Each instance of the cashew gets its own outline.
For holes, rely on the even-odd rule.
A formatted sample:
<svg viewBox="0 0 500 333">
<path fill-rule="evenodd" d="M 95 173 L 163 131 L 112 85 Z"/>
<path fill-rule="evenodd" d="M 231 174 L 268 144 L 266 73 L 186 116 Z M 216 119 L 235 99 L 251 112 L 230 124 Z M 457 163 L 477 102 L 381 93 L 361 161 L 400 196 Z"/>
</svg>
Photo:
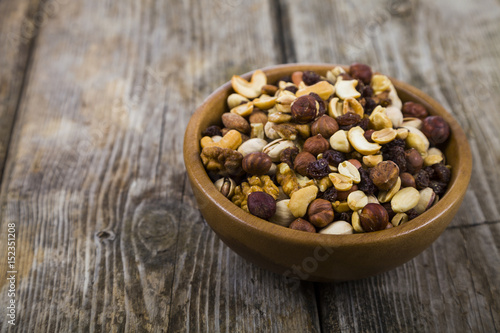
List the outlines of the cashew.
<svg viewBox="0 0 500 333">
<path fill-rule="evenodd" d="M 256 70 L 253 74 L 251 78 L 250 82 L 237 75 L 234 75 L 231 80 L 231 83 L 234 90 L 241 95 L 247 98 L 255 98 L 261 95 L 261 91 L 263 86 L 267 84 L 267 77 L 265 73 L 260 70 Z"/>
<path fill-rule="evenodd" d="M 368 142 L 364 136 L 364 131 L 361 127 L 357 126 L 350 129 L 347 136 L 350 143 L 355 150 L 364 155 L 372 155 L 377 153 L 381 149 L 380 145 L 376 143 L 372 143 Z"/>
<path fill-rule="evenodd" d="M 307 86 L 301 89 L 300 89 L 296 92 L 296 96 L 299 97 L 303 95 L 307 95 L 312 92 L 317 94 L 318 95 L 324 100 L 328 99 L 335 91 L 335 88 L 327 81 L 320 81 L 310 86 Z"/>
<path fill-rule="evenodd" d="M 231 130 L 223 137 L 218 142 L 214 142 L 212 138 L 207 136 L 202 138 L 200 143 L 202 148 L 208 147 L 215 146 L 222 148 L 229 148 L 235 150 L 239 147 L 242 142 L 242 138 L 240 133 L 235 130 Z"/>
<path fill-rule="evenodd" d="M 303 217 L 306 213 L 309 205 L 316 197 L 318 190 L 316 186 L 313 185 L 300 189 L 294 192 L 291 196 L 290 201 L 288 206 L 292 213 L 296 217 Z"/>
<path fill-rule="evenodd" d="M 349 112 L 351 112 L 355 113 L 359 115 L 363 118 L 364 114 L 364 110 L 361 104 L 355 99 L 351 97 L 349 97 L 344 100 L 343 107 L 343 114 L 345 114 Z"/>
<path fill-rule="evenodd" d="M 342 77 L 337 77 L 337 80 L 335 84 L 335 90 L 336 94 L 340 99 L 344 100 L 348 98 L 357 98 L 361 96 L 360 92 L 359 92 L 354 88 L 357 86 L 358 82 L 357 80 L 343 80 Z"/>
<path fill-rule="evenodd" d="M 260 96 L 260 97 L 253 100 L 253 104 L 260 109 L 265 110 L 272 108 L 275 105 L 277 97 L 272 97 L 266 94 L 264 94 Z"/>
<path fill-rule="evenodd" d="M 343 103 L 339 102 L 339 98 L 337 97 L 333 97 L 328 104 L 328 113 L 330 117 L 337 118 L 337 117 L 342 115 L 343 113 Z"/>
</svg>

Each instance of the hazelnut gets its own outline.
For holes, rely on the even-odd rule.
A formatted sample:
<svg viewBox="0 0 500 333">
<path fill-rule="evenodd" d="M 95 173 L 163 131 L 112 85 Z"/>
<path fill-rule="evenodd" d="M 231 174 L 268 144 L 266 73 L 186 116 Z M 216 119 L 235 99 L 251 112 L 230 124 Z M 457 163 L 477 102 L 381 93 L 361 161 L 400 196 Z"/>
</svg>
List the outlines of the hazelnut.
<svg viewBox="0 0 500 333">
<path fill-rule="evenodd" d="M 370 67 L 370 66 L 363 64 L 357 63 L 355 63 L 350 66 L 349 71 L 349 72 L 352 77 L 361 81 L 366 85 L 369 85 L 371 81 L 372 77 L 372 71 Z"/>
<path fill-rule="evenodd" d="M 253 192 L 248 195 L 247 205 L 250 213 L 256 216 L 266 220 L 270 219 L 274 215 L 276 211 L 276 202 L 274 198 L 270 195 L 264 192 Z"/>
<path fill-rule="evenodd" d="M 411 187 L 416 188 L 416 185 L 414 177 L 409 173 L 405 172 L 400 174 L 401 182 L 401 187 Z"/>
<path fill-rule="evenodd" d="M 294 84 L 298 86 L 303 80 L 303 72 L 301 71 L 296 71 L 291 74 L 291 79 Z"/>
<path fill-rule="evenodd" d="M 370 171 L 370 178 L 373 182 L 375 186 L 381 190 L 386 191 L 392 188 L 395 184 L 398 178 L 399 174 L 399 168 L 394 162 L 390 161 L 384 161 L 379 163 L 374 167 Z"/>
<path fill-rule="evenodd" d="M 248 154 L 243 158 L 242 162 L 242 166 L 243 170 L 252 175 L 263 175 L 267 173 L 271 167 L 272 163 L 271 158 L 266 154 L 262 152 L 255 152 Z"/>
<path fill-rule="evenodd" d="M 372 129 L 370 129 L 366 131 L 365 130 L 364 135 L 366 140 L 371 143 L 375 143 L 375 141 L 373 141 L 372 136 L 371 138 L 372 134 L 376 131 Z"/>
<path fill-rule="evenodd" d="M 303 231 L 307 232 L 316 233 L 316 229 L 315 228 L 311 223 L 306 220 L 301 218 L 297 218 L 290 224 L 289 228 L 291 229 Z"/>
<path fill-rule="evenodd" d="M 325 138 L 330 138 L 337 130 L 338 132 L 339 127 L 336 121 L 336 120 L 329 116 L 325 115 L 324 115 L 320 117 L 311 125 L 311 132 L 313 136 L 320 134 Z"/>
<path fill-rule="evenodd" d="M 308 208 L 307 213 L 308 214 L 310 223 L 320 228 L 324 227 L 332 222 L 334 218 L 334 213 L 332 205 L 329 201 L 322 199 L 316 199 L 312 201 Z"/>
<path fill-rule="evenodd" d="M 251 124 L 262 123 L 264 126 L 267 122 L 268 120 L 268 117 L 266 113 L 262 111 L 258 110 L 254 110 L 250 116 L 249 117 L 249 121 Z"/>
<path fill-rule="evenodd" d="M 424 119 L 421 131 L 422 131 L 432 144 L 436 145 L 445 142 L 448 138 L 450 133 L 450 129 L 448 123 L 440 116 L 431 116 Z"/>
<path fill-rule="evenodd" d="M 347 199 L 348 197 L 350 193 L 351 193 L 358 190 L 358 186 L 356 185 L 352 185 L 352 186 L 349 190 L 343 191 L 337 191 L 337 200 L 342 201 L 348 200 Z"/>
<path fill-rule="evenodd" d="M 349 159 L 348 162 L 349 162 L 356 167 L 356 169 L 362 168 L 360 167 L 362 166 L 360 162 L 360 161 L 356 160 L 358 159 Z"/>
<path fill-rule="evenodd" d="M 323 153 L 330 148 L 329 142 L 320 134 L 315 135 L 317 136 L 313 136 L 309 138 L 305 141 L 303 146 L 303 150 L 309 152 L 313 155 L 316 156 L 321 153 Z"/>
<path fill-rule="evenodd" d="M 386 229 L 389 219 L 389 215 L 386 209 L 382 205 L 374 203 L 369 203 L 363 207 L 359 215 L 360 221 L 361 226 L 364 231 L 369 232 Z"/>
<path fill-rule="evenodd" d="M 317 161 L 316 160 L 316 158 L 310 153 L 306 151 L 305 151 L 298 153 L 294 161 L 294 170 L 298 173 L 303 176 L 307 176 L 307 168 L 311 162 Z"/>
<path fill-rule="evenodd" d="M 405 155 L 407 171 L 412 174 L 414 174 L 418 172 L 422 168 L 424 161 L 421 155 L 416 149 L 412 148 L 405 151 Z"/>
<path fill-rule="evenodd" d="M 303 95 L 298 98 L 292 102 L 291 107 L 291 111 L 292 117 L 294 121 L 300 124 L 305 124 L 310 122 L 314 120 L 318 114 L 319 108 L 318 103 L 314 97 L 309 95 Z"/>
<path fill-rule="evenodd" d="M 403 116 L 406 117 L 422 118 L 422 119 L 428 116 L 428 113 L 424 106 L 418 103 L 412 102 L 405 102 L 402 108 Z"/>
</svg>

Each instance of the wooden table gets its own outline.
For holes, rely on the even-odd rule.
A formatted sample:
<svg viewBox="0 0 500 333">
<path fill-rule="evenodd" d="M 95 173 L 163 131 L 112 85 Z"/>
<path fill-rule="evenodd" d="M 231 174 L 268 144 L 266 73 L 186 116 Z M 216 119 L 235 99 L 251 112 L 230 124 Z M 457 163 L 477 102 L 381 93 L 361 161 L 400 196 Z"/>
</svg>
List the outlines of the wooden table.
<svg viewBox="0 0 500 333">
<path fill-rule="evenodd" d="M 4 0 L 0 2 L 0 139 L 1 199 L 0 282 L 0 331 L 60 332 L 93 331 L 112 332 L 177 331 L 242 332 L 352 332 L 491 332 L 500 330 L 500 131 L 500 2 L 491 0 L 461 1 L 404 0 L 384 1 L 222 0 L 202 1 Z M 419 87 L 442 103 L 465 128 L 473 151 L 474 169 L 469 189 L 459 213 L 441 237 L 421 255 L 397 269 L 369 279 L 338 284 L 301 283 L 297 290 L 283 277 L 258 268 L 237 256 L 218 239 L 199 214 L 186 175 L 182 157 L 183 132 L 193 111 L 211 91 L 237 73 L 284 62 L 324 62 L 350 64 L 355 61 L 369 63 L 377 70 Z M 10 278 L 13 266 L 15 272 L 16 327 L 8 324 Z M 15 265 L 8 266 L 8 227 L 15 228 Z"/>
</svg>

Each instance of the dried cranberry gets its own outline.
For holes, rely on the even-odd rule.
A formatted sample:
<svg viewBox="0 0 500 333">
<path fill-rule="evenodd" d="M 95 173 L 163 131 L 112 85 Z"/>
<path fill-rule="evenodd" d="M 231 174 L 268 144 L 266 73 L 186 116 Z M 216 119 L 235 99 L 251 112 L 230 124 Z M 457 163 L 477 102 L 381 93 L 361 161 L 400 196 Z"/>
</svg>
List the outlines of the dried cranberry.
<svg viewBox="0 0 500 333">
<path fill-rule="evenodd" d="M 319 179 L 327 176 L 331 172 L 328 161 L 323 158 L 316 161 L 310 163 L 307 167 L 307 174 L 312 178 Z"/>
<path fill-rule="evenodd" d="M 440 163 L 439 164 L 435 164 L 432 166 L 434 170 L 434 173 L 433 178 L 435 178 L 440 181 L 444 183 L 449 183 L 451 177 L 451 173 L 449 169 L 444 165 Z"/>
<path fill-rule="evenodd" d="M 377 189 L 373 182 L 370 178 L 369 175 L 369 171 L 363 168 L 359 168 L 358 170 L 360 174 L 361 180 L 359 184 L 358 185 L 358 190 L 364 191 L 363 192 L 367 195 L 373 195 L 377 190 Z"/>
<path fill-rule="evenodd" d="M 320 117 L 326 113 L 326 105 L 319 95 L 313 92 L 312 92 L 308 94 L 316 99 L 319 105 L 318 113 L 317 117 Z"/>
<path fill-rule="evenodd" d="M 280 153 L 280 162 L 287 163 L 290 168 L 292 169 L 294 168 L 294 164 L 293 163 L 295 159 L 299 152 L 299 149 L 296 147 L 288 147 Z"/>
<path fill-rule="evenodd" d="M 305 84 L 309 86 L 310 85 L 312 85 L 320 81 L 321 79 L 320 75 L 317 74 L 317 73 L 310 71 L 305 71 L 304 70 L 302 79 Z"/>
<path fill-rule="evenodd" d="M 428 174 L 424 170 L 420 170 L 416 175 L 414 175 L 416 185 L 418 190 L 421 190 L 427 187 L 429 187 L 429 178 Z"/>
<path fill-rule="evenodd" d="M 210 136 L 208 137 L 217 136 L 222 136 L 221 128 L 219 126 L 213 125 L 208 127 L 202 132 L 202 136 Z"/>
<path fill-rule="evenodd" d="M 328 150 L 323 153 L 323 158 L 327 160 L 329 164 L 336 167 L 342 162 L 346 160 L 345 154 L 336 150 Z"/>
<path fill-rule="evenodd" d="M 335 202 L 337 198 L 337 192 L 336 188 L 332 186 L 333 187 L 328 188 L 321 196 L 321 198 L 327 200 L 331 202 Z"/>
</svg>

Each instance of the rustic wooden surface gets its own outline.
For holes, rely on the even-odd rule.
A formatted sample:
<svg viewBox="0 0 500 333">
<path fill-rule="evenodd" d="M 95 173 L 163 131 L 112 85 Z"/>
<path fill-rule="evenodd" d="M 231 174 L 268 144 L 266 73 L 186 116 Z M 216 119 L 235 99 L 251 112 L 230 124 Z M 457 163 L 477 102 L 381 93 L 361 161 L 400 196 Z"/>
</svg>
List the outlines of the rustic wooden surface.
<svg viewBox="0 0 500 333">
<path fill-rule="evenodd" d="M 0 171 L 8 151 L 1 187 L 0 296 L 0 331 L 74 332 L 101 331 L 317 332 L 350 331 L 402 332 L 449 331 L 491 332 L 500 330 L 500 168 L 500 111 L 500 2 L 481 0 L 472 2 L 392 0 L 311 2 L 291 0 L 125 1 L 1 0 L 0 5 Z M 235 74 L 281 62 L 331 62 L 348 64 L 355 61 L 371 63 L 374 68 L 421 88 L 442 103 L 465 128 L 474 154 L 474 173 L 460 212 L 442 236 L 420 256 L 393 271 L 366 280 L 334 284 L 293 283 L 244 261 L 227 248 L 205 223 L 196 208 L 182 162 L 182 136 L 190 115 L 210 92 Z M 6 321 L 7 280 L 6 224 L 16 222 L 17 325 L 12 327 Z"/>
</svg>

